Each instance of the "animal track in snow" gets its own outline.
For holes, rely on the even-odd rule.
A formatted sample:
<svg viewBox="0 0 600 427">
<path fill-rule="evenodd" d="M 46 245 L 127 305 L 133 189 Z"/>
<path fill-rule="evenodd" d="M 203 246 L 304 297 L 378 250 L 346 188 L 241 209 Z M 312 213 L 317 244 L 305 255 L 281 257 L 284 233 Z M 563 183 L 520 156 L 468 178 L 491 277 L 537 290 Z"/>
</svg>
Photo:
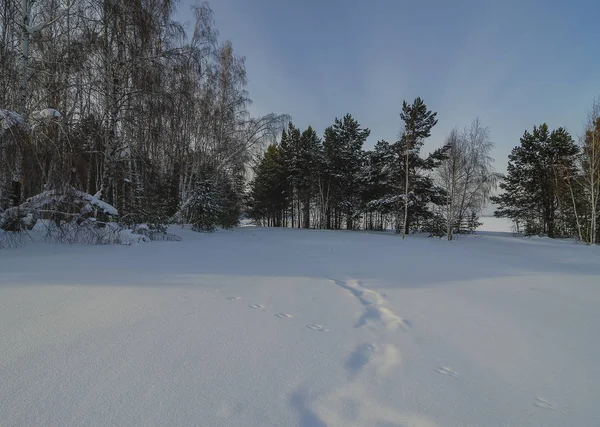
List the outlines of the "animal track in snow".
<svg viewBox="0 0 600 427">
<path fill-rule="evenodd" d="M 376 347 L 372 344 L 362 344 L 354 350 L 346 361 L 344 365 L 350 376 L 355 376 L 371 359 L 373 355 L 376 351 Z"/>
<path fill-rule="evenodd" d="M 241 298 L 237 296 L 232 296 L 227 298 L 229 300 L 240 300 Z"/>
<path fill-rule="evenodd" d="M 393 368 L 400 364 L 401 360 L 401 355 L 399 350 L 392 344 L 384 344 L 380 346 L 376 346 L 372 344 L 362 344 L 355 349 L 345 363 L 345 367 L 350 377 L 356 376 L 359 372 L 363 371 L 368 375 L 374 378 L 379 379 L 385 378 Z"/>
<path fill-rule="evenodd" d="M 388 330 L 393 331 L 401 327 L 406 330 L 411 327 L 412 324 L 398 316 L 391 310 L 380 306 L 368 306 L 354 327 L 361 327 L 367 325 L 375 326 L 378 324 Z"/>
<path fill-rule="evenodd" d="M 400 317 L 390 309 L 383 306 L 385 300 L 382 294 L 370 289 L 364 289 L 357 280 L 353 279 L 345 281 L 330 279 L 338 286 L 349 291 L 366 308 L 354 327 L 361 327 L 368 325 L 376 328 L 382 326 L 389 331 L 393 331 L 401 327 L 406 330 L 412 327 L 412 323 Z"/>
<path fill-rule="evenodd" d="M 440 373 L 438 374 L 446 375 L 450 376 L 454 378 L 458 378 L 459 376 L 459 374 L 450 368 L 448 367 L 439 367 L 435 369 L 435 372 Z"/>
<path fill-rule="evenodd" d="M 281 313 L 275 314 L 276 317 L 283 319 L 289 319 L 293 317 L 291 314 Z"/>
<path fill-rule="evenodd" d="M 555 410 L 556 409 L 554 405 L 546 400 L 546 399 L 539 397 L 535 397 L 533 405 L 545 409 L 551 410 Z"/>
<path fill-rule="evenodd" d="M 258 304 L 253 304 L 249 306 L 251 308 L 257 310 L 263 309 L 266 308 L 262 305 Z"/>
<path fill-rule="evenodd" d="M 329 331 L 328 329 L 321 325 L 315 324 L 310 324 L 306 325 L 306 327 L 312 330 L 320 332 L 325 332 Z"/>
</svg>

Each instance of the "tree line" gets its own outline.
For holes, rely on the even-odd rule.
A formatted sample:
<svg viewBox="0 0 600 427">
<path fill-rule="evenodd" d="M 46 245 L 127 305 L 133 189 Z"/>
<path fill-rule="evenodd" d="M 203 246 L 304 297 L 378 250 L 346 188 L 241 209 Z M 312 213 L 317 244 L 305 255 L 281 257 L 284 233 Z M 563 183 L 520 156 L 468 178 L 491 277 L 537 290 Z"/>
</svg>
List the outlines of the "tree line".
<svg viewBox="0 0 600 427">
<path fill-rule="evenodd" d="M 400 139 L 392 143 L 382 140 L 377 142 L 372 150 L 362 148 L 371 132 L 349 114 L 335 120 L 320 139 L 311 126 L 302 132 L 290 121 L 277 144 L 270 145 L 254 169 L 254 177 L 250 185 L 249 215 L 265 226 L 331 229 L 349 229 L 383 230 L 391 228 L 405 236 L 416 229 L 451 238 L 454 233 L 473 232 L 478 224 L 478 218 L 499 177 L 493 169 L 491 154 L 493 148 L 488 129 L 477 119 L 462 131 L 454 130 L 442 146 L 426 156 L 421 156 L 421 149 L 437 122 L 437 114 L 429 109 L 421 98 L 417 98 L 411 103 L 403 102 L 400 117 L 403 127 Z"/>
<path fill-rule="evenodd" d="M 526 131 L 510 155 L 506 175 L 495 173 L 491 153 L 494 147 L 488 130 L 477 118 L 463 130 L 453 129 L 440 147 L 423 158 L 421 148 L 437 122 L 436 113 L 429 110 L 421 99 L 417 98 L 412 104 L 403 103 L 400 118 L 403 124 L 401 136 L 397 142 L 378 141 L 372 150 L 364 150 L 363 145 L 371 132 L 350 115 L 335 120 L 320 139 L 310 126 L 302 132 L 290 122 L 278 143 L 270 145 L 254 169 L 254 178 L 251 184 L 249 210 L 251 217 L 266 226 L 332 229 L 395 230 L 405 236 L 411 232 L 422 231 L 451 239 L 455 233 L 471 233 L 480 225 L 479 217 L 490 199 L 497 207 L 494 216 L 509 218 L 519 233 L 552 237 L 574 237 L 591 244 L 599 242 L 600 156 L 600 101 L 595 102 L 588 116 L 583 135 L 578 142 L 562 126 L 551 131 L 546 123 L 534 127 L 532 131 Z"/>
<path fill-rule="evenodd" d="M 586 121 L 583 134 L 578 142 L 562 126 L 552 131 L 545 123 L 534 127 L 532 131 L 525 131 L 519 143 L 510 153 L 506 176 L 500 182 L 501 193 L 491 199 L 498 205 L 495 216 L 510 218 L 518 231 L 530 235 L 546 235 L 550 237 L 576 237 L 583 242 L 594 244 L 600 240 L 600 229 L 598 225 L 600 218 L 598 201 L 600 197 L 600 99 L 593 104 Z"/>
<path fill-rule="evenodd" d="M 102 219 L 129 224 L 144 223 L 156 228 L 173 221 L 191 223 L 198 229 L 235 225 L 243 205 L 246 168 L 258 149 L 274 139 L 288 120 L 287 116 L 273 114 L 253 118 L 248 111 L 250 99 L 246 89 L 245 59 L 235 53 L 231 42 L 219 42 L 212 11 L 206 2 L 193 7 L 193 26 L 190 32 L 173 19 L 175 0 L 0 0 L 0 230 L 17 231 L 29 227 L 36 218 L 48 218 L 59 224 Z M 116 209 L 95 209 L 108 204 Z"/>
<path fill-rule="evenodd" d="M 320 136 L 310 127 L 301 131 L 286 115 L 270 114 L 260 117 L 250 116 L 244 57 L 234 53 L 232 43 L 219 41 L 212 10 L 205 2 L 194 7 L 191 32 L 173 19 L 175 0 L 0 0 L 0 232 L 25 230 L 42 218 L 60 226 L 117 222 L 128 228 L 140 223 L 161 231 L 171 222 L 190 223 L 197 231 L 234 226 L 244 211 L 260 224 L 278 227 L 385 230 L 391 228 L 405 236 L 416 230 L 450 238 L 456 233 L 474 232 L 485 204 L 500 185 L 492 201 L 498 205 L 497 216 L 510 218 L 519 232 L 560 237 L 574 236 L 587 243 L 598 243 L 600 184 L 600 102 L 593 104 L 583 135 L 577 142 L 563 127 L 551 131 L 545 123 L 526 132 L 510 156 L 506 177 L 494 172 L 490 132 L 479 120 L 449 133 L 439 148 L 425 156 L 420 151 L 437 123 L 437 115 L 419 98 L 403 103 L 399 115 L 402 125 L 398 141 L 378 141 L 370 151 L 363 148 L 371 132 L 350 115 L 337 119 Z"/>
</svg>

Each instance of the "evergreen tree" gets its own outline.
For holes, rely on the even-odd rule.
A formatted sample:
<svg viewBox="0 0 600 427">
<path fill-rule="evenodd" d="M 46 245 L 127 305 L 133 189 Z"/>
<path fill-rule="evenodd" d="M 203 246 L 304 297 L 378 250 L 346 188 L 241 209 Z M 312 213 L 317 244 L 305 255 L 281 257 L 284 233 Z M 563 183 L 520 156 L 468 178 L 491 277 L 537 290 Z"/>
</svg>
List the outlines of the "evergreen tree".
<svg viewBox="0 0 600 427">
<path fill-rule="evenodd" d="M 320 159 L 321 142 L 315 131 L 309 126 L 302 134 L 300 138 L 299 161 L 300 159 L 300 177 L 298 185 L 299 196 L 302 202 L 303 214 L 303 228 L 310 228 L 311 221 L 311 202 L 313 198 L 317 193 L 318 189 L 318 183 L 316 179 L 320 165 L 319 157 Z"/>
<path fill-rule="evenodd" d="M 285 165 L 280 146 L 273 144 L 267 148 L 265 153 L 254 169 L 254 178 L 250 185 L 250 200 L 249 213 L 252 218 L 261 222 L 267 226 L 280 227 L 285 226 L 285 216 L 289 201 L 289 190 L 286 178 L 286 172 Z"/>
<path fill-rule="evenodd" d="M 391 145 L 387 142 L 382 140 L 376 143 L 374 150 L 366 152 L 364 155 L 365 162 L 361 176 L 362 190 L 362 208 L 366 215 L 365 228 L 371 230 L 384 230 L 387 224 L 388 217 L 397 210 L 397 204 L 394 200 L 394 188 L 391 184 L 390 175 L 391 167 L 394 163 Z"/>
<path fill-rule="evenodd" d="M 568 132 L 562 128 L 550 132 L 546 123 L 534 128 L 532 132 L 526 131 L 521 139 L 521 144 L 513 149 L 509 157 L 506 177 L 501 181 L 500 188 L 505 192 L 491 199 L 500 206 L 494 215 L 511 218 L 516 224 L 519 230 L 522 223 L 526 234 L 546 234 L 552 238 L 558 235 L 570 235 L 573 227 L 569 218 L 565 213 L 568 209 L 569 198 L 563 185 L 565 176 L 571 175 L 579 149 Z"/>
<path fill-rule="evenodd" d="M 415 194 L 411 192 L 411 175 L 414 179 L 415 172 L 419 166 L 419 162 L 411 161 L 418 156 L 425 139 L 431 135 L 431 130 L 437 123 L 437 113 L 430 111 L 420 97 L 417 97 L 411 106 L 404 100 L 400 117 L 404 124 L 404 131 L 400 143 L 403 152 L 404 164 L 404 207 L 403 238 L 408 234 L 411 221 L 409 214 L 409 205 L 418 201 Z M 413 183 L 413 190 L 415 186 Z"/>
<path fill-rule="evenodd" d="M 283 161 L 284 175 L 288 185 L 290 200 L 290 205 L 291 227 L 300 226 L 300 213 L 298 208 L 299 204 L 299 189 L 303 180 L 302 175 L 303 171 L 301 151 L 301 131 L 290 121 L 286 130 L 282 135 L 280 149 Z"/>
<path fill-rule="evenodd" d="M 329 176 L 330 188 L 330 202 L 327 213 L 327 228 L 340 229 L 344 217 L 346 221 L 346 229 L 354 229 L 354 223 L 360 212 L 360 195 L 356 190 L 359 184 L 361 168 L 363 163 L 362 146 L 370 134 L 370 130 L 361 128 L 359 123 L 349 113 L 341 120 L 336 118 L 334 124 L 326 129 L 323 145 L 325 160 L 325 173 Z"/>
</svg>

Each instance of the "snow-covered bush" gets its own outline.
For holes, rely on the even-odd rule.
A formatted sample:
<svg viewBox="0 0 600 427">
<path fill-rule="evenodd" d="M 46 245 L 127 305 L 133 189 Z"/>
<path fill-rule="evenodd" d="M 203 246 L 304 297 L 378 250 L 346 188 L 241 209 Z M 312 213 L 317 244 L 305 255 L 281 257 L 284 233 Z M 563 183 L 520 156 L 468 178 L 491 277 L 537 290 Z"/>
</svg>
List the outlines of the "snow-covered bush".
<svg viewBox="0 0 600 427">
<path fill-rule="evenodd" d="M 173 241 L 178 242 L 182 240 L 181 237 L 171 234 L 166 232 L 166 226 L 164 231 L 151 228 L 146 224 L 138 224 L 132 229 L 132 233 L 139 235 L 145 236 L 149 241 Z"/>
<path fill-rule="evenodd" d="M 111 205 L 98 199 L 93 196 L 68 186 L 61 191 L 49 190 L 29 198 L 21 205 L 9 208 L 0 214 L 0 229 L 7 231 L 18 231 L 32 228 L 38 218 L 51 219 L 58 225 L 65 223 L 74 223 L 79 224 L 84 221 L 93 219 L 93 222 L 100 220 L 106 222 L 118 218 L 118 210 Z"/>
<path fill-rule="evenodd" d="M 26 200 L 23 204 L 0 212 L 0 247 L 15 246 L 20 232 L 32 229 L 43 237 L 46 241 L 66 243 L 97 244 L 134 244 L 152 241 L 181 241 L 180 237 L 166 233 L 166 226 L 161 228 L 154 226 L 134 224 L 125 227 L 118 222 L 119 212 L 115 207 L 91 195 L 68 186 L 61 191 L 49 190 L 41 193 Z"/>
<path fill-rule="evenodd" d="M 22 128 L 26 128 L 26 123 L 23 117 L 19 114 L 10 110 L 0 109 L 0 136 L 2 136 L 3 132 L 10 129 L 18 128 L 18 127 Z"/>
<path fill-rule="evenodd" d="M 29 198 L 19 206 L 12 207 L 0 213 L 0 228 L 6 232 L 20 232 L 24 230 L 30 230 L 36 227 L 37 231 L 42 231 L 45 239 L 58 242 L 102 244 L 109 243 L 118 243 L 120 226 L 113 221 L 118 217 L 117 209 L 93 196 L 67 185 L 62 191 L 48 190 Z"/>
<path fill-rule="evenodd" d="M 45 240 L 51 242 L 90 244 L 116 244 L 121 243 L 121 227 L 116 223 L 111 222 L 107 223 L 97 221 L 93 218 L 83 220 L 57 223 L 54 221 L 45 221 L 36 227 L 39 230 L 43 231 Z"/>
</svg>

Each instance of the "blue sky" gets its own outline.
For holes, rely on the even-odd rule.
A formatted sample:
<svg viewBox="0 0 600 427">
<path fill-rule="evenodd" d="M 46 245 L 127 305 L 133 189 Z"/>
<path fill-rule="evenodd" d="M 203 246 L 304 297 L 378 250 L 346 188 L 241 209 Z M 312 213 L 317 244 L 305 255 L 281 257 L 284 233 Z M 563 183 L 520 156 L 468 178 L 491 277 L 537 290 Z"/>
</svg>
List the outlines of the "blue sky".
<svg viewBox="0 0 600 427">
<path fill-rule="evenodd" d="M 222 42 L 230 39 L 237 54 L 245 56 L 253 114 L 280 112 L 290 114 L 295 124 L 302 128 L 312 125 L 320 135 L 336 117 L 349 113 L 372 132 L 365 148 L 371 148 L 378 139 L 396 141 L 400 127 L 399 114 L 402 101 L 421 96 L 431 109 L 438 112 L 439 122 L 425 148 L 425 153 L 441 145 L 446 134 L 455 126 L 464 127 L 478 116 L 489 129 L 496 146 L 495 154 L 497 171 L 505 172 L 508 154 L 525 130 L 546 121 L 552 128 L 564 126 L 576 137 L 581 134 L 586 112 L 600 92 L 600 24 L 600 2 L 596 0 L 410 0 L 362 0 L 215 0 L 211 3 Z M 181 0 L 176 17 L 183 22 L 190 19 L 190 0 Z"/>
</svg>

